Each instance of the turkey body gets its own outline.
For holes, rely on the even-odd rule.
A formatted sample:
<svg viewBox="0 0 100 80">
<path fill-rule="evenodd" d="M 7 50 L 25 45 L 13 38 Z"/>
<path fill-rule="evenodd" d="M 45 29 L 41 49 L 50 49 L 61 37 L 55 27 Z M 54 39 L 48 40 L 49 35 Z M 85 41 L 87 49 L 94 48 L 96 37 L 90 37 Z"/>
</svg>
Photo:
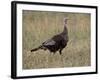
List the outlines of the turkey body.
<svg viewBox="0 0 100 80">
<path fill-rule="evenodd" d="M 68 32 L 66 24 L 67 23 L 67 19 L 65 19 L 64 22 L 64 27 L 63 32 L 54 36 L 50 39 L 49 39 L 44 42 L 38 47 L 34 49 L 31 50 L 31 52 L 36 51 L 39 49 L 48 50 L 51 52 L 56 53 L 54 52 L 59 51 L 60 54 L 62 54 L 62 50 L 67 46 L 68 40 Z"/>
<path fill-rule="evenodd" d="M 42 43 L 43 47 L 47 48 L 49 51 L 54 53 L 59 50 L 59 51 L 61 55 L 61 51 L 64 50 L 62 49 L 66 47 L 68 41 L 67 36 L 65 39 L 61 34 L 57 34 L 59 35 L 56 35 L 52 38 L 51 39 L 46 41 L 47 42 Z"/>
</svg>

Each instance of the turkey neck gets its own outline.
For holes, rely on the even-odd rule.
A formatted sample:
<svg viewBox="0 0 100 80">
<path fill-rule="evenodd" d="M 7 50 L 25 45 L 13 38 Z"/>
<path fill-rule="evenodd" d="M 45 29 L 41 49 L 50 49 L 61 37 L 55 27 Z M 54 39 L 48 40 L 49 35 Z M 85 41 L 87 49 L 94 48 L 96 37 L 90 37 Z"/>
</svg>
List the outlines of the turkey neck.
<svg viewBox="0 0 100 80">
<path fill-rule="evenodd" d="M 64 28 L 62 33 L 63 35 L 67 35 L 68 33 L 67 29 L 67 25 L 68 24 L 64 23 Z"/>
</svg>

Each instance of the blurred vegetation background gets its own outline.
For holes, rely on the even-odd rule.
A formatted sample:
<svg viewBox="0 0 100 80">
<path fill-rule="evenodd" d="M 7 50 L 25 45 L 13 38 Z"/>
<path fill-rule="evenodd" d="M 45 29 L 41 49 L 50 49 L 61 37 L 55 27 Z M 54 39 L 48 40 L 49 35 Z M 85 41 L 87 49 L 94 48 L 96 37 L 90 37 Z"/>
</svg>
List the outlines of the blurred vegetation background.
<svg viewBox="0 0 100 80">
<path fill-rule="evenodd" d="M 91 34 L 91 29 L 90 25 L 91 15 L 87 13 L 77 13 L 59 12 L 53 12 L 39 11 L 23 10 L 22 17 L 23 17 L 22 24 L 22 41 L 23 53 L 22 57 L 23 69 L 31 69 L 48 68 L 52 68 L 69 67 L 75 67 L 86 66 L 90 66 L 91 60 L 91 52 L 90 45 L 91 41 L 90 39 L 91 37 L 90 32 Z M 64 26 L 63 25 L 64 21 L 63 23 L 65 17 L 69 19 L 68 22 L 68 26 L 67 24 L 69 40 L 67 47 L 62 51 L 62 55 L 61 56 L 58 52 L 55 54 L 51 53 L 47 50 L 48 51 L 40 50 L 39 50 L 35 52 L 30 52 L 30 50 L 37 47 L 43 42 L 57 34 L 61 33 L 63 29 Z"/>
</svg>

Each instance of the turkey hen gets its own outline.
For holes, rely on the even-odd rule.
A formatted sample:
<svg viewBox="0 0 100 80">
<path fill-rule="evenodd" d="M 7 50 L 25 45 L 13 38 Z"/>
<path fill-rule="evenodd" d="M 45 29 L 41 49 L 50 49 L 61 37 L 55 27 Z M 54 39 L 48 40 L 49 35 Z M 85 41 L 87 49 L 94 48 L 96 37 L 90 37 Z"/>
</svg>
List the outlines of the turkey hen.
<svg viewBox="0 0 100 80">
<path fill-rule="evenodd" d="M 63 24 L 64 28 L 63 31 L 61 33 L 54 36 L 50 39 L 49 39 L 41 44 L 40 46 L 31 50 L 31 52 L 39 50 L 39 49 L 48 50 L 51 52 L 56 53 L 54 52 L 59 51 L 60 54 L 62 54 L 62 50 L 67 46 L 68 40 L 68 36 L 67 23 L 68 19 L 66 17 L 64 20 L 64 26 Z"/>
</svg>

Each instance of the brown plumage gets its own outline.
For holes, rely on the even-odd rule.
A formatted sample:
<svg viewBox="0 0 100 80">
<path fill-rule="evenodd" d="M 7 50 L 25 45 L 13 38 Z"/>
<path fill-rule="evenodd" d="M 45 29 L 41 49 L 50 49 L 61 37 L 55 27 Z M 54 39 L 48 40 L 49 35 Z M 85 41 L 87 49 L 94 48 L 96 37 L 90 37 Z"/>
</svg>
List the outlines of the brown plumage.
<svg viewBox="0 0 100 80">
<path fill-rule="evenodd" d="M 48 50 L 51 52 L 56 53 L 54 52 L 59 51 L 60 54 L 62 54 L 62 50 L 67 46 L 68 40 L 68 35 L 67 24 L 67 20 L 69 20 L 65 18 L 64 21 L 64 28 L 62 32 L 61 33 L 54 36 L 50 39 L 49 39 L 41 44 L 40 46 L 36 48 L 31 50 L 31 52 L 39 50 L 39 49 Z"/>
</svg>

